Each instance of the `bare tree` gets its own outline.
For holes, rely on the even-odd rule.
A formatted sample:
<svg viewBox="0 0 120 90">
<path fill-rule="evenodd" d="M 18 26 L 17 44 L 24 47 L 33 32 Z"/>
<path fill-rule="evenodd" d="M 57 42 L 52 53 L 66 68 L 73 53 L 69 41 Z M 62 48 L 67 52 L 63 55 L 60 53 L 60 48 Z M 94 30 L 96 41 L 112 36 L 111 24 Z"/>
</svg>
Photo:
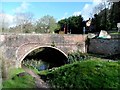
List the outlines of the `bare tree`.
<svg viewBox="0 0 120 90">
<path fill-rule="evenodd" d="M 16 24 L 17 27 L 18 25 L 21 31 L 22 32 L 27 33 L 25 32 L 30 32 L 31 26 L 32 28 L 33 15 L 31 12 L 28 12 L 24 13 L 16 13 L 15 16 L 14 20 Z"/>
<path fill-rule="evenodd" d="M 0 31 L 3 32 L 4 32 L 8 31 L 8 27 L 9 25 L 7 17 L 5 13 L 3 12 L 1 12 L 0 15 Z"/>
<path fill-rule="evenodd" d="M 54 31 L 57 27 L 56 21 L 53 16 L 45 15 L 47 16 L 44 16 L 37 21 L 36 24 L 36 32 L 39 33 L 53 33 Z"/>
<path fill-rule="evenodd" d="M 112 4 L 111 0 L 100 0 L 103 1 L 96 6 L 94 8 L 92 13 L 95 14 L 96 14 L 100 13 L 103 9 L 107 8 L 111 8 L 109 7 L 113 5 Z"/>
</svg>

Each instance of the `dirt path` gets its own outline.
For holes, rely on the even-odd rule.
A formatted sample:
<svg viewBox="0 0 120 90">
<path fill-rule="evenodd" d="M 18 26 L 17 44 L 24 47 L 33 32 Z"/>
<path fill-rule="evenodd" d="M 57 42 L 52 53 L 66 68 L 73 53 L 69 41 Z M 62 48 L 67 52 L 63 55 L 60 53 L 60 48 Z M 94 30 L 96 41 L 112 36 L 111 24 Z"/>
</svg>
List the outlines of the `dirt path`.
<svg viewBox="0 0 120 90">
<path fill-rule="evenodd" d="M 36 89 L 37 88 L 49 88 L 48 84 L 46 83 L 41 79 L 40 80 L 40 76 L 36 74 L 30 69 L 27 68 L 23 66 L 23 68 L 25 71 L 26 72 L 30 74 L 31 76 L 35 78 Z"/>
</svg>

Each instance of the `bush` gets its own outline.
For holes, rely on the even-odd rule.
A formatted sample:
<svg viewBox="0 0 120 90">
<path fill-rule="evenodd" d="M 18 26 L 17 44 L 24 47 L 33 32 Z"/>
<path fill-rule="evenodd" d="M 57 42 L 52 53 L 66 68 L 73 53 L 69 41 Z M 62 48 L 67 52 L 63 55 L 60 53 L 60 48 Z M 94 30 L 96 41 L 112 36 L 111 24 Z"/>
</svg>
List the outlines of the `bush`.
<svg viewBox="0 0 120 90">
<path fill-rule="evenodd" d="M 56 69 L 47 71 L 46 70 L 47 74 L 44 72 L 47 79 L 46 79 L 49 84 L 50 84 L 52 88 L 83 88 L 87 89 L 94 88 L 101 88 L 99 89 L 108 88 L 120 88 L 120 72 L 119 74 L 120 68 L 120 62 L 119 64 L 116 62 L 112 62 L 100 60 L 99 59 L 97 60 L 90 60 L 82 61 L 71 64 L 65 65 Z"/>
<path fill-rule="evenodd" d="M 78 61 L 85 60 L 89 58 L 90 58 L 88 54 L 86 53 L 82 53 L 78 51 L 77 52 L 69 53 L 68 56 L 68 62 L 71 63 Z"/>
<path fill-rule="evenodd" d="M 32 69 L 37 69 L 39 71 L 47 69 L 49 66 L 49 64 L 48 63 L 41 60 L 37 60 L 33 59 L 29 60 L 30 59 L 25 59 L 27 60 L 22 61 L 23 66 L 27 66 L 25 67 Z"/>
</svg>

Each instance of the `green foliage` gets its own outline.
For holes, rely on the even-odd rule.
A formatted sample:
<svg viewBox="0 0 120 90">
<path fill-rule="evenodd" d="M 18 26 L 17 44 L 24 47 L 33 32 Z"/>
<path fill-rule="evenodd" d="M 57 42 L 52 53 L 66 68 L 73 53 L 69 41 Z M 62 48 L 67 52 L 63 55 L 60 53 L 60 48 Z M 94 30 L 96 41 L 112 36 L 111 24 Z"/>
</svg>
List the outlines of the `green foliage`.
<svg viewBox="0 0 120 90">
<path fill-rule="evenodd" d="M 113 23 L 117 23 L 120 22 L 120 15 L 119 17 L 120 13 L 120 9 L 119 11 L 120 7 L 120 1 L 118 2 L 114 2 L 111 8 L 110 13 L 110 17 L 112 24 L 116 25 Z"/>
<path fill-rule="evenodd" d="M 9 73 L 9 78 L 15 77 L 13 76 L 22 72 L 26 72 L 23 70 L 25 69 L 19 68 L 15 69 L 11 69 Z"/>
<path fill-rule="evenodd" d="M 29 68 L 35 71 L 36 72 L 47 69 L 49 66 L 49 64 L 48 63 L 41 60 L 37 60 L 31 59 L 33 60 L 26 59 L 28 60 L 25 60 L 21 63 L 28 68 Z"/>
<path fill-rule="evenodd" d="M 106 88 L 120 88 L 120 72 L 119 74 L 120 68 L 120 63 L 114 62 L 109 62 L 104 60 L 98 59 L 93 59 L 95 60 L 90 60 L 82 61 L 71 64 L 65 65 L 59 68 L 47 71 L 42 73 L 43 75 L 44 73 L 47 78 L 47 82 L 48 81 L 52 88 L 77 88 L 75 89 L 81 88 L 88 89 L 93 88 L 97 88 L 101 89 Z"/>
<path fill-rule="evenodd" d="M 77 62 L 78 61 L 85 60 L 89 58 L 90 58 L 87 53 L 82 53 L 78 51 L 77 52 L 69 53 L 68 55 L 68 59 L 69 63 Z"/>
<path fill-rule="evenodd" d="M 54 40 L 51 45 L 53 47 L 55 47 L 56 46 Z"/>
<path fill-rule="evenodd" d="M 120 35 L 120 32 L 114 32 L 112 33 L 109 34 L 116 35 Z"/>
<path fill-rule="evenodd" d="M 34 32 L 39 33 L 53 33 L 56 28 L 57 28 L 57 24 L 56 21 L 53 16 L 47 15 L 45 16 L 44 16 L 37 21 L 36 24 L 36 31 Z"/>
<path fill-rule="evenodd" d="M 24 75 L 26 76 L 20 76 L 22 77 L 15 76 L 14 79 L 10 79 L 3 82 L 3 89 L 10 88 L 35 88 L 35 82 L 33 77 L 29 75 Z"/>
<path fill-rule="evenodd" d="M 60 24 L 60 28 L 63 32 L 64 28 L 67 29 L 68 32 L 73 34 L 77 34 L 82 33 L 83 25 L 82 26 L 83 19 L 81 15 L 77 16 L 73 16 L 65 19 L 63 19 L 59 21 L 58 22 L 59 26 Z"/>
<path fill-rule="evenodd" d="M 102 10 L 101 9 L 99 13 L 94 15 L 95 16 L 92 22 L 94 25 L 94 29 L 97 31 L 99 31 L 103 29 L 106 30 L 112 30 L 113 28 L 117 28 L 117 23 L 119 23 L 120 21 L 120 15 L 119 17 L 120 13 L 120 9 L 119 11 L 120 7 L 120 1 L 118 2 L 114 2 L 111 4 L 111 8 L 110 9 L 106 8 L 105 7 L 108 5 L 104 5 L 104 7 Z M 98 9 L 100 9 L 99 7 Z"/>
</svg>

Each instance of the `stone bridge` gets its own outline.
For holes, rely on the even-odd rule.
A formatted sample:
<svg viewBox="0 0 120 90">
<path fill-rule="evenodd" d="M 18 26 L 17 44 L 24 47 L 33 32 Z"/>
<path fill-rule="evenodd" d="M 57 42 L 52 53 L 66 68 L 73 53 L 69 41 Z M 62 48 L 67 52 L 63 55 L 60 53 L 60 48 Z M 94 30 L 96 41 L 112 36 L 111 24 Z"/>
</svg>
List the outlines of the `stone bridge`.
<svg viewBox="0 0 120 90">
<path fill-rule="evenodd" d="M 0 59 L 2 59 L 2 64 L 4 68 L 3 73 L 5 73 L 6 74 L 9 70 L 13 68 L 17 68 L 21 67 L 21 63 L 24 58 L 31 52 L 36 49 L 43 47 L 47 47 L 48 48 L 53 49 L 60 53 L 66 57 L 67 57 L 68 53 L 76 51 L 80 50 L 78 51 L 85 53 L 86 51 L 85 45 L 85 41 L 87 37 L 86 35 L 82 35 L 78 34 L 79 35 L 69 34 L 0 34 Z"/>
</svg>

